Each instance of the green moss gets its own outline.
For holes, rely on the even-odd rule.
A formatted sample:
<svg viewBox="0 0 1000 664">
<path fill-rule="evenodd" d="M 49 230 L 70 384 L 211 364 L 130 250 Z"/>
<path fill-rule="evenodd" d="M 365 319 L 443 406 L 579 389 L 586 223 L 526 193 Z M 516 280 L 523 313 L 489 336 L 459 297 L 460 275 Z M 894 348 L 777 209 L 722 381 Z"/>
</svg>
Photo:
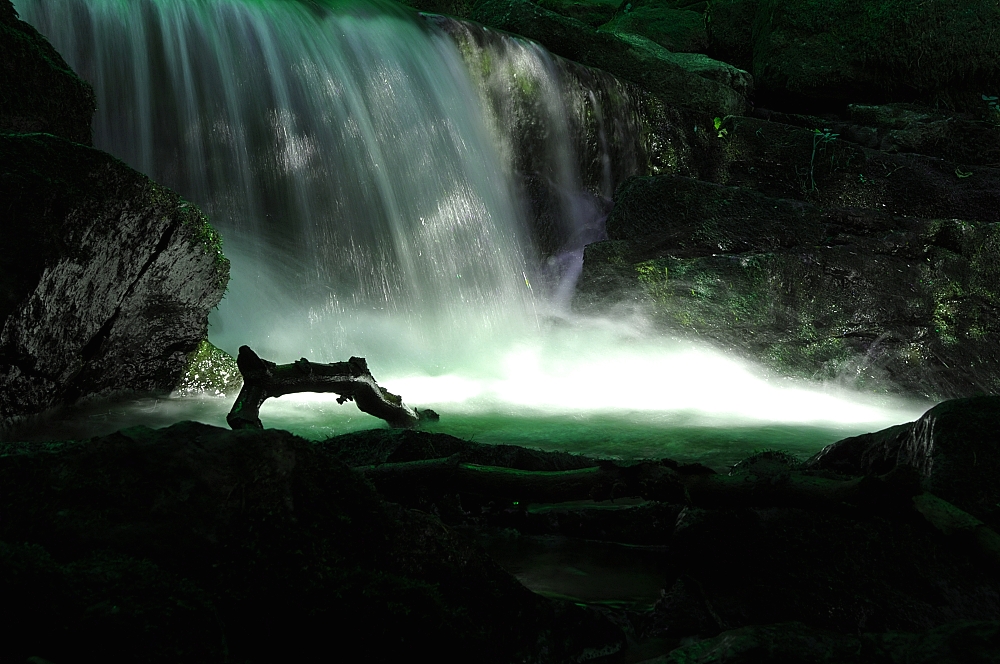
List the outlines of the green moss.
<svg viewBox="0 0 1000 664">
<path fill-rule="evenodd" d="M 224 351 L 216 347 L 207 340 L 202 340 L 195 351 L 189 355 L 187 369 L 176 389 L 176 393 L 182 395 L 210 394 L 218 396 L 237 392 L 242 385 L 242 378 L 234 358 Z"/>
</svg>

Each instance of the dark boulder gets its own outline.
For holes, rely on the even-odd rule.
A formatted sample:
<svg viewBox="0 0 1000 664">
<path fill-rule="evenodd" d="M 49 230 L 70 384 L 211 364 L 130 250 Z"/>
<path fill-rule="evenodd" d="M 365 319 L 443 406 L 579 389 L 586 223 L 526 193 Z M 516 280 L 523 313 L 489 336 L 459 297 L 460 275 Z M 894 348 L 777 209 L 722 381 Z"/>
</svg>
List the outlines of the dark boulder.
<svg viewBox="0 0 1000 664">
<path fill-rule="evenodd" d="M 749 72 L 753 70 L 753 23 L 757 12 L 759 0 L 711 0 L 705 12 L 705 22 L 708 41 L 708 54 Z"/>
<path fill-rule="evenodd" d="M 709 9 L 710 54 L 746 68 L 748 56 L 752 59 L 751 71 L 757 82 L 758 100 L 769 106 L 781 103 L 812 107 L 836 107 L 849 101 L 875 103 L 916 101 L 978 111 L 985 117 L 989 111 L 981 96 L 995 95 L 1000 88 L 1000 8 L 991 0 L 943 0 L 931 3 L 915 3 L 899 0 L 863 3 L 845 0 L 817 3 L 806 0 L 714 0 Z"/>
<path fill-rule="evenodd" d="M 619 6 L 619 0 L 537 0 L 537 4 L 543 8 L 580 21 L 592 27 L 597 27 L 609 21 L 615 14 Z"/>
<path fill-rule="evenodd" d="M 602 26 L 601 30 L 614 33 L 634 33 L 648 38 L 672 52 L 705 53 L 708 45 L 704 13 L 682 9 L 674 9 L 661 5 L 647 4 L 621 12 Z"/>
<path fill-rule="evenodd" d="M 137 428 L 79 443 L 0 444 L 0 541 L 20 543 L 0 546 L 0 593 L 26 601 L 14 622 L 0 624 L 6 654 L 43 657 L 55 661 L 136 661 L 103 643 L 124 626 L 145 630 L 128 638 L 144 638 L 143 662 L 203 661 L 224 642 L 230 660 L 245 662 L 293 661 L 332 649 L 370 662 L 430 659 L 434 661 L 535 662 L 579 661 L 623 647 L 623 633 L 599 613 L 532 594 L 470 543 L 452 533 L 437 518 L 388 503 L 360 476 L 319 446 L 282 431 L 230 431 L 194 423 L 182 423 L 160 430 Z M 59 625 L 44 613 L 41 602 L 58 609 Z M 39 596 L 26 592 L 26 580 L 38 580 Z M 196 618 L 201 624 L 188 631 L 185 625 Z"/>
<path fill-rule="evenodd" d="M 9 0 L 0 0 L 0 132 L 42 132 L 54 134 L 79 143 L 91 144 L 91 121 L 96 105 L 95 96 L 91 86 L 76 75 L 50 43 L 30 25 L 18 19 L 17 14 Z"/>
<path fill-rule="evenodd" d="M 168 392 L 176 386 L 186 368 L 188 356 L 206 336 L 208 311 L 220 301 L 228 280 L 228 261 L 220 254 L 220 238 L 197 208 L 107 154 L 48 134 L 10 135 L 0 135 L 0 196 L 5 202 L 0 250 L 0 422 L 4 424 L 82 397 L 129 392 Z"/>
<path fill-rule="evenodd" d="M 822 207 L 867 208 L 898 215 L 993 222 L 1000 221 L 1000 168 L 984 164 L 974 165 L 958 160 L 958 149 L 946 158 L 898 150 L 883 150 L 866 147 L 845 133 L 842 137 L 830 121 L 814 118 L 815 125 L 804 127 L 753 117 L 731 117 L 720 121 L 719 129 L 706 128 L 716 139 L 714 169 L 706 168 L 699 172 L 698 177 L 722 184 L 753 189 L 772 197 L 806 200 Z M 1000 139 L 1000 133 L 990 131 L 960 136 L 955 123 L 949 140 L 957 147 L 974 145 L 979 140 L 987 140 L 982 151 L 988 151 L 992 142 Z M 865 127 L 878 131 L 878 125 L 855 123 L 853 132 L 862 133 Z"/>
<path fill-rule="evenodd" d="M 950 502 L 996 529 L 1000 526 L 1000 487 L 995 479 L 1000 475 L 1000 396 L 983 396 L 944 402 L 931 409 L 915 422 L 897 426 L 878 432 L 850 438 L 829 445 L 806 463 L 805 468 L 829 470 L 850 475 L 885 474 L 900 465 L 911 466 L 918 472 L 924 489 Z"/>
<path fill-rule="evenodd" d="M 813 132 L 818 128 L 835 135 L 839 140 L 888 153 L 909 153 L 942 159 L 967 173 L 962 179 L 975 176 L 975 167 L 995 168 L 1000 166 L 1000 123 L 982 122 L 974 114 L 949 112 L 915 104 L 896 103 L 892 104 L 849 104 L 843 117 L 820 117 L 755 108 L 754 115 L 764 120 L 795 126 Z"/>
</svg>

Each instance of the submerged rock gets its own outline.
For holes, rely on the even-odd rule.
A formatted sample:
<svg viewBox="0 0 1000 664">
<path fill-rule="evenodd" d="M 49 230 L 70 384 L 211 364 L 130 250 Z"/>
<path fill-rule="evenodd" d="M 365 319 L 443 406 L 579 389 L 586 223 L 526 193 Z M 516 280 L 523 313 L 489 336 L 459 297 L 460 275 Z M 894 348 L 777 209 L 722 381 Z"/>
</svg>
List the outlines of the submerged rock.
<svg viewBox="0 0 1000 664">
<path fill-rule="evenodd" d="M 221 240 L 201 212 L 168 189 L 161 187 L 107 154 L 51 135 L 0 135 L 0 194 L 7 207 L 0 251 L 0 322 L 0 422 L 5 424 L 78 398 L 127 392 L 168 392 L 175 387 L 187 365 L 188 356 L 206 336 L 208 311 L 220 301 L 228 280 L 229 263 L 220 252 Z"/>
</svg>

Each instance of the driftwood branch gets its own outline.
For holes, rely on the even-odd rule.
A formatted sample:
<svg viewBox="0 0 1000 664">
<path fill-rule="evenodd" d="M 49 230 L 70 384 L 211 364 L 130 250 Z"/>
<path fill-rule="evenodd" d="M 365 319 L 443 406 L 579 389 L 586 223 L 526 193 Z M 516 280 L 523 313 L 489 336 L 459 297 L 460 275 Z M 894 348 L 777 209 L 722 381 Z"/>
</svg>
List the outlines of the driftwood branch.
<svg viewBox="0 0 1000 664">
<path fill-rule="evenodd" d="M 401 398 L 379 386 L 370 372 L 364 358 L 352 357 L 346 362 L 324 364 L 311 362 L 303 358 L 291 364 L 279 365 L 261 358 L 247 346 L 240 346 L 236 363 L 244 379 L 243 387 L 226 419 L 232 429 L 264 428 L 258 416 L 260 407 L 267 398 L 302 392 L 337 393 L 339 403 L 354 401 L 360 410 L 385 420 L 392 427 L 411 428 L 423 420 L 437 420 L 437 414 L 430 410 L 419 411 L 404 404 Z"/>
</svg>

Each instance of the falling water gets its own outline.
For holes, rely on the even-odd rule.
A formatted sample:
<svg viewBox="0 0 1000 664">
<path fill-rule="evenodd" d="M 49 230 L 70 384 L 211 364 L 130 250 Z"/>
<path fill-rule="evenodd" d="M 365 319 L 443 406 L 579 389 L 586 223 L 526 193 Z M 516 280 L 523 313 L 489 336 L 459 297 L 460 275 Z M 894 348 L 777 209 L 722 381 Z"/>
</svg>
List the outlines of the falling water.
<svg viewBox="0 0 1000 664">
<path fill-rule="evenodd" d="M 417 405 L 437 405 L 455 425 L 454 433 L 473 435 L 492 425 L 501 440 L 552 444 L 591 452 L 662 455 L 668 428 L 687 446 L 698 427 L 736 427 L 747 421 L 830 425 L 805 445 L 911 418 L 920 410 L 904 405 L 866 400 L 762 376 L 760 371 L 688 342 L 662 338 L 651 330 L 640 313 L 585 320 L 573 317 L 568 307 L 586 244 L 601 238 L 614 187 L 631 173 L 644 172 L 651 157 L 634 91 L 611 77 L 555 58 L 533 43 L 461 22 L 371 3 L 339 5 L 291 0 L 16 0 L 20 17 L 38 27 L 98 94 L 94 143 L 202 206 L 223 234 L 232 269 L 230 291 L 211 319 L 210 339 L 231 352 L 245 342 L 270 359 L 287 361 L 304 355 L 323 362 L 363 354 L 381 381 Z M 285 398 L 268 423 L 319 435 L 370 424 L 323 399 Z M 517 433 L 508 428 L 528 413 L 535 417 Z M 710 445 L 742 438 L 726 434 Z M 772 426 L 768 441 L 781 444 Z"/>
<path fill-rule="evenodd" d="M 435 354 L 445 347 L 457 357 L 490 338 L 501 324 L 505 334 L 532 326 L 532 295 L 526 284 L 530 246 L 518 197 L 474 100 L 476 95 L 452 40 L 407 14 L 358 5 L 338 13 L 297 2 L 242 3 L 231 0 L 88 0 L 19 2 L 18 11 L 52 40 L 79 74 L 93 83 L 98 96 L 94 143 L 204 207 L 223 234 L 234 269 L 231 289 L 213 322 L 212 340 L 232 351 L 243 342 L 280 361 L 302 355 L 328 360 L 350 354 L 403 357 L 418 363 L 443 361 Z"/>
</svg>

